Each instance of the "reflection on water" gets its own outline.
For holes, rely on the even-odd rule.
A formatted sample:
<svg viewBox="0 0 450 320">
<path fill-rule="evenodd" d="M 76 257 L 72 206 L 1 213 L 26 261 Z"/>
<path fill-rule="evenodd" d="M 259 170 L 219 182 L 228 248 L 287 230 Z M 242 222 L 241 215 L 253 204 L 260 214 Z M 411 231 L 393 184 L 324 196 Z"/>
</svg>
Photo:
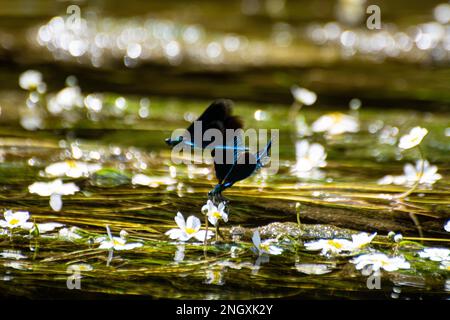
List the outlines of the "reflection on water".
<svg viewBox="0 0 450 320">
<path fill-rule="evenodd" d="M 56 60 L 73 60 L 92 64 L 96 68 L 111 59 L 122 60 L 128 68 L 146 61 L 162 61 L 176 66 L 183 61 L 189 64 L 224 64 L 234 66 L 244 64 L 278 64 L 287 58 L 279 53 L 279 48 L 283 48 L 291 63 L 296 63 L 300 60 L 288 52 L 298 51 L 299 36 L 304 34 L 315 43 L 322 46 L 328 44 L 337 45 L 343 57 L 347 59 L 357 53 L 370 56 L 377 60 L 388 58 L 406 59 L 415 62 L 431 61 L 448 62 L 450 55 L 450 32 L 448 26 L 450 11 L 450 4 L 440 4 L 434 8 L 434 21 L 409 26 L 402 30 L 394 23 L 386 23 L 377 30 L 369 30 L 364 23 L 352 28 L 345 25 L 351 17 L 361 21 L 364 1 L 342 1 L 337 12 L 345 15 L 340 17 L 344 24 L 332 21 L 322 25 L 313 23 L 306 26 L 306 32 L 293 25 L 283 22 L 275 23 L 269 38 L 264 41 L 250 40 L 246 35 L 230 34 L 216 34 L 206 31 L 202 25 L 181 25 L 172 21 L 152 18 L 129 19 L 100 18 L 88 12 L 86 19 L 82 18 L 78 25 L 71 23 L 67 16 L 54 17 L 47 23 L 39 27 L 34 41 L 48 49 Z"/>
<path fill-rule="evenodd" d="M 443 298 L 448 296 L 450 192 L 449 95 L 449 6 L 439 2 L 381 1 L 383 29 L 369 31 L 365 26 L 365 1 L 316 1 L 246 0 L 230 2 L 226 7 L 209 2 L 188 4 L 172 1 L 166 4 L 113 1 L 94 5 L 80 2 L 82 20 L 78 29 L 68 24 L 65 3 L 54 7 L 44 0 L 26 12 L 11 3 L 0 10 L 11 19 L 0 22 L 0 83 L 0 178 L 1 182 L 0 247 L 0 286 L 4 295 L 32 297 L 73 297 L 140 296 L 198 299 L 284 297 L 311 298 Z M 216 182 L 210 164 L 175 165 L 164 141 L 173 129 L 185 127 L 201 113 L 212 97 L 220 96 L 236 99 L 236 112 L 245 120 L 247 128 L 276 128 L 280 130 L 279 172 L 272 176 L 265 169 L 223 193 L 229 201 L 226 207 L 205 206 L 208 192 Z M 420 145 L 423 161 L 417 148 L 401 150 L 398 142 L 417 125 L 429 130 Z M 381 277 L 381 287 L 373 289 L 377 280 L 369 276 Z M 207 245 L 203 244 L 205 234 L 211 236 Z"/>
</svg>

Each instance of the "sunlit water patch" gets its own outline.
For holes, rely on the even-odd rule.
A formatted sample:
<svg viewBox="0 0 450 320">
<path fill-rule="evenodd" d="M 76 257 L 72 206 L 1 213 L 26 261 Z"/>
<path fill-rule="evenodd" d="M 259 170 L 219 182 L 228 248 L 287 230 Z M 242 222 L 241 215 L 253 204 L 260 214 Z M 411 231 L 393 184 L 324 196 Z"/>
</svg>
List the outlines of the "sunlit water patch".
<svg viewBox="0 0 450 320">
<path fill-rule="evenodd" d="M 214 299 L 225 298 L 291 297 L 308 298 L 390 298 L 447 297 L 448 257 L 446 251 L 429 251 L 433 248 L 448 248 L 449 235 L 444 227 L 450 216 L 449 145 L 445 132 L 450 115 L 443 113 L 415 113 L 409 116 L 395 110 L 381 113 L 364 107 L 332 114 L 305 106 L 291 118 L 292 106 L 237 103 L 236 110 L 246 121 L 246 127 L 280 129 L 279 173 L 269 176 L 264 168 L 253 177 L 238 184 L 224 193 L 228 201 L 226 208 L 207 208 L 211 237 L 206 245 L 195 233 L 205 230 L 205 217 L 202 212 L 208 192 L 216 183 L 211 165 L 175 165 L 164 141 L 172 129 L 185 126 L 199 115 L 208 102 L 123 96 L 107 93 L 72 92 L 66 105 L 68 92 L 43 92 L 37 97 L 30 93 L 22 107 L 35 114 L 22 113 L 6 102 L 2 106 L 2 123 L 0 143 L 1 212 L 0 257 L 1 286 L 4 294 L 32 297 L 41 296 L 42 292 L 54 297 L 126 295 L 157 297 Z M 414 192 L 404 198 L 394 198 L 411 188 L 414 181 L 412 174 L 421 170 L 414 165 L 419 156 L 415 150 L 400 151 L 397 143 L 415 126 L 426 127 L 429 132 L 420 145 L 433 171 L 431 179 L 421 180 Z M 359 125 L 344 133 L 339 126 L 346 115 Z M 38 126 L 30 128 L 24 118 L 39 117 Z M 186 220 L 182 228 L 174 219 L 178 211 Z M 369 289 L 377 282 L 371 276 L 380 277 L 381 287 Z M 66 119 L 59 107 L 73 115 Z M 48 102 L 59 94 L 55 106 Z M 299 130 L 299 123 L 309 129 Z M 219 231 L 213 226 L 219 220 Z"/>
</svg>

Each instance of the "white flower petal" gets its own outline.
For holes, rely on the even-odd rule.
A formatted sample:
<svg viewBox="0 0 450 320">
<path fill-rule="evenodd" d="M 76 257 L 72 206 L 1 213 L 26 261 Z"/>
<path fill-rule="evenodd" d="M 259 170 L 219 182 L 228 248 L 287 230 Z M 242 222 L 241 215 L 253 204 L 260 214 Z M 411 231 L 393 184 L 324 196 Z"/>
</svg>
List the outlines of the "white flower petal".
<svg viewBox="0 0 450 320">
<path fill-rule="evenodd" d="M 450 220 L 448 220 L 444 226 L 444 230 L 448 232 L 450 232 Z"/>
<path fill-rule="evenodd" d="M 181 238 L 182 230 L 178 229 L 172 229 L 168 230 L 165 234 L 165 235 L 169 236 L 170 239 L 179 239 Z"/>
<path fill-rule="evenodd" d="M 269 253 L 273 255 L 277 255 L 281 254 L 283 250 L 280 248 L 276 246 L 272 245 L 270 245 L 269 248 Z"/>
<path fill-rule="evenodd" d="M 55 211 L 59 211 L 62 209 L 63 203 L 61 195 L 57 194 L 53 194 L 50 196 L 50 200 L 49 203 L 51 208 Z"/>
<path fill-rule="evenodd" d="M 224 222 L 228 222 L 228 214 L 226 212 L 222 212 L 222 218 Z"/>
<path fill-rule="evenodd" d="M 195 239 L 197 239 L 199 241 L 204 241 L 206 233 L 206 230 L 201 230 L 194 234 Z M 215 233 L 209 230 L 208 231 L 207 236 L 207 240 L 213 237 Z"/>
<path fill-rule="evenodd" d="M 417 172 L 412 164 L 408 163 L 404 165 L 404 173 L 408 180 L 409 179 L 412 177 L 412 179 L 416 180 L 417 178 Z"/>
<path fill-rule="evenodd" d="M 186 225 L 184 217 L 181 213 L 182 212 L 177 212 L 177 215 L 175 217 L 175 221 L 178 227 L 183 230 L 184 229 L 186 228 Z"/>
<path fill-rule="evenodd" d="M 393 183 L 394 181 L 394 177 L 391 175 L 387 175 L 377 181 L 378 184 L 381 185 L 388 185 Z"/>
<path fill-rule="evenodd" d="M 415 128 L 411 129 L 409 133 L 401 137 L 399 143 L 399 148 L 404 149 L 409 149 L 414 147 L 420 144 L 423 139 L 428 132 L 428 130 L 424 128 L 418 127 L 413 127 Z"/>
<path fill-rule="evenodd" d="M 71 227 L 70 229 L 68 228 L 63 228 L 59 230 L 59 237 L 66 239 L 71 241 L 74 240 L 82 239 L 82 236 L 81 236 L 75 232 L 79 229 L 76 227 Z"/>
<path fill-rule="evenodd" d="M 44 233 L 47 232 L 52 231 L 57 228 L 64 226 L 63 224 L 51 222 L 49 223 L 47 223 L 37 224 L 38 228 L 40 233 Z"/>
<path fill-rule="evenodd" d="M 295 100 L 299 103 L 306 105 L 311 105 L 315 103 L 317 99 L 317 97 L 316 93 L 305 88 L 303 88 L 295 85 L 291 87 L 291 92 Z"/>
<path fill-rule="evenodd" d="M 218 219 L 212 214 L 208 214 L 208 220 L 213 226 L 217 226 L 216 225 L 218 221 Z"/>
<path fill-rule="evenodd" d="M 62 185 L 61 189 L 57 190 L 56 189 L 56 193 L 63 195 L 72 195 L 79 191 L 79 188 L 73 183 L 67 183 Z"/>
<path fill-rule="evenodd" d="M 186 229 L 190 228 L 196 231 L 200 230 L 201 224 L 200 220 L 196 217 L 191 215 L 191 216 L 188 217 L 186 223 Z"/>
<path fill-rule="evenodd" d="M 114 243 L 112 241 L 108 240 L 103 242 L 102 242 L 99 247 L 99 249 L 110 249 L 114 247 Z"/>
<path fill-rule="evenodd" d="M 19 80 L 19 85 L 22 89 L 29 90 L 33 90 L 37 88 L 42 82 L 42 75 L 39 71 L 33 70 L 28 70 L 26 71 L 20 75 Z"/>
<path fill-rule="evenodd" d="M 258 230 L 255 230 L 252 236 L 252 241 L 255 247 L 259 250 L 260 244 L 261 244 L 261 240 L 260 235 Z"/>
</svg>

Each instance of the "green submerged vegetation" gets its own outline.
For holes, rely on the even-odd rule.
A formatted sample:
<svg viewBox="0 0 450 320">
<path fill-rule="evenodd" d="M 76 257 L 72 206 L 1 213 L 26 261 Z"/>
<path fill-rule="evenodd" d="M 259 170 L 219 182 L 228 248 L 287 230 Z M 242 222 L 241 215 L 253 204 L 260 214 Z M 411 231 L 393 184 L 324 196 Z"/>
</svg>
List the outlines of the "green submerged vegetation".
<svg viewBox="0 0 450 320">
<path fill-rule="evenodd" d="M 450 130 L 448 50 L 438 25 L 444 26 L 436 2 L 408 4 L 407 18 L 392 4 L 386 4 L 392 26 L 383 34 L 385 49 L 366 49 L 331 36 L 321 39 L 322 32 L 339 32 L 340 38 L 373 36 L 362 27 L 335 20 L 331 4 L 320 14 L 313 4 L 304 10 L 288 1 L 269 1 L 256 9 L 250 5 L 259 1 L 233 1 L 229 9 L 197 3 L 194 17 L 175 18 L 181 9 L 177 1 L 142 8 L 132 0 L 119 16 L 111 7 L 81 8 L 82 12 L 97 12 L 98 16 L 83 15 L 82 33 L 67 28 L 62 11 L 50 12 L 45 0 L 33 9 L 37 18 L 22 25 L 17 17 L 0 24 L 2 35 L 0 54 L 0 222 L 0 291 L 2 296 L 36 298 L 97 298 L 126 297 L 192 299 L 244 299 L 267 298 L 331 299 L 446 299 L 450 290 Z M 212 163 L 179 164 L 164 141 L 176 128 L 186 128 L 217 97 L 234 98 L 236 113 L 244 120 L 246 128 L 279 130 L 278 153 L 271 158 L 280 167 L 275 175 L 265 168 L 224 192 L 226 207 L 208 203 L 208 193 L 216 183 Z M 433 46 L 420 42 L 419 29 L 426 35 L 426 19 L 435 19 L 432 30 L 441 36 Z M 227 16 L 224 26 L 217 22 L 220 14 Z M 153 15 L 140 17 L 141 11 L 152 10 Z M 230 19 L 239 12 L 246 19 Z M 394 38 L 397 51 L 389 47 Z"/>
<path fill-rule="evenodd" d="M 399 290 L 407 296 L 445 296 L 448 271 L 448 253 L 439 262 L 420 256 L 425 248 L 448 248 L 449 238 L 444 226 L 449 216 L 450 203 L 448 138 L 444 135 L 449 115 L 434 113 L 426 118 L 406 117 L 403 111 L 388 111 L 377 117 L 374 111 L 361 108 L 355 117 L 361 125 L 358 132 L 329 136 L 315 133 L 307 139 L 325 146 L 326 163 L 318 176 L 300 176 L 294 169 L 300 159 L 295 149 L 303 139 L 298 137 L 296 122 L 287 123 L 289 108 L 270 105 L 239 103 L 236 110 L 253 127 L 280 128 L 280 170 L 276 175 L 266 176 L 264 168 L 253 177 L 224 192 L 228 200 L 228 223 L 221 222 L 222 239 L 211 239 L 206 246 L 194 238 L 186 242 L 171 240 L 164 232 L 177 227 L 173 219 L 178 211 L 186 217 L 193 215 L 204 221 L 201 209 L 207 199 L 207 193 L 215 183 L 211 165 L 174 165 L 164 141 L 172 129 L 186 126 L 186 117 L 200 113 L 207 101 L 189 101 L 166 99 L 151 99 L 149 119 L 139 118 L 139 110 L 146 101 L 135 97 L 122 97 L 105 93 L 100 119 L 90 120 L 87 108 L 71 110 L 80 118 L 70 130 L 65 128 L 64 120 L 54 116 L 45 119 L 45 130 L 27 131 L 10 122 L 3 126 L 1 139 L 2 161 L 0 168 L 2 183 L 1 203 L 4 210 L 29 211 L 29 222 L 38 224 L 59 223 L 51 231 L 37 232 L 35 228 L 5 228 L 1 237 L 2 289 L 12 295 L 34 296 L 43 288 L 70 295 L 102 294 L 205 299 L 303 296 L 308 297 L 381 297 Z M 402 175 L 404 163 L 414 163 L 418 155 L 414 149 L 400 152 L 396 141 L 413 125 L 426 127 L 430 131 L 421 144 L 428 159 L 438 165 L 440 178 L 434 183 L 422 183 L 405 200 L 391 197 L 408 190 L 408 186 L 378 183 L 386 175 Z M 351 260 L 372 251 L 405 258 L 410 267 L 381 273 L 381 290 L 367 289 L 367 279 Z M 66 184 L 74 183 L 80 191 L 62 196 L 62 208 L 56 212 L 49 204 L 50 196 L 30 193 L 29 186 L 36 182 L 53 182 L 58 174 Z M 305 243 L 326 239 L 351 239 L 357 232 L 378 233 L 369 244 L 354 250 L 340 252 L 340 241 L 327 244 L 336 251 L 309 250 Z M 262 239 L 274 239 L 273 244 L 282 250 L 281 254 L 260 256 L 251 250 L 254 228 L 258 228 Z M 101 241 L 108 241 L 107 225 L 115 238 L 125 229 L 124 242 L 141 245 L 127 250 L 100 249 Z M 81 268 L 81 290 L 68 291 L 66 287 L 71 265 Z M 299 112 L 309 124 L 324 114 L 320 111 L 306 105 Z M 127 102 L 126 114 L 113 115 L 122 98 Z M 388 144 L 383 140 L 387 128 L 399 128 Z M 255 110 L 264 111 L 264 120 L 255 120 Z M 3 108 L 4 118 L 9 116 L 9 108 Z M 148 179 L 135 179 L 140 173 Z"/>
</svg>

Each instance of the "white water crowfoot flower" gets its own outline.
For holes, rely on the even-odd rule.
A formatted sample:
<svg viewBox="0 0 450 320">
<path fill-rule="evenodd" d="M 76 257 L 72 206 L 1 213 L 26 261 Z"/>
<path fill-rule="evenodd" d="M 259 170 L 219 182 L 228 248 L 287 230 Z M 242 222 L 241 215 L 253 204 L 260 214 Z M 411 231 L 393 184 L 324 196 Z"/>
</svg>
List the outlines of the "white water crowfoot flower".
<svg viewBox="0 0 450 320">
<path fill-rule="evenodd" d="M 17 228 L 33 231 L 37 226 L 37 232 L 42 233 L 52 231 L 55 229 L 63 226 L 63 224 L 51 222 L 47 223 L 37 224 L 39 223 L 28 222 L 29 216 L 30 218 L 29 212 L 25 211 L 20 211 L 14 212 L 8 209 L 4 214 L 5 220 L 0 220 L 0 227 L 12 229 Z"/>
<path fill-rule="evenodd" d="M 19 80 L 19 85 L 22 89 L 27 90 L 35 90 L 42 82 L 42 75 L 39 71 L 33 70 L 27 70 L 20 75 Z"/>
<path fill-rule="evenodd" d="M 39 223 L 32 223 L 30 222 L 25 224 L 24 229 L 28 229 L 32 232 L 37 230 L 35 228 L 37 227 L 38 234 L 39 234 L 52 231 L 57 228 L 63 227 L 65 225 L 58 223 L 54 223 L 54 222 L 38 224 Z"/>
<path fill-rule="evenodd" d="M 201 222 L 197 217 L 193 216 L 189 216 L 185 222 L 184 216 L 180 212 L 179 211 L 175 217 L 176 224 L 180 228 L 176 229 L 176 228 L 168 230 L 164 235 L 169 235 L 170 239 L 183 241 L 184 242 L 194 238 L 199 241 L 204 241 L 205 237 L 209 239 L 215 234 L 211 231 L 206 232 L 205 230 L 200 230 L 201 226 Z"/>
<path fill-rule="evenodd" d="M 399 148 L 406 150 L 406 149 L 410 149 L 414 147 L 419 145 L 425 136 L 428 132 L 428 130 L 424 128 L 418 126 L 413 128 L 412 128 L 409 133 L 401 137 L 399 143 Z"/>
<path fill-rule="evenodd" d="M 62 202 L 61 195 L 72 195 L 81 190 L 73 183 L 63 183 L 61 179 L 57 179 L 50 182 L 36 182 L 28 187 L 29 192 L 37 194 L 41 196 L 50 196 L 50 205 L 54 211 L 59 211 L 62 207 Z"/>
<path fill-rule="evenodd" d="M 427 258 L 433 261 L 439 261 L 437 262 L 446 261 L 450 261 L 450 249 L 444 248 L 426 248 L 419 252 L 419 256 L 422 258 Z"/>
<path fill-rule="evenodd" d="M 326 159 L 327 155 L 323 146 L 317 143 L 310 144 L 307 140 L 301 140 L 296 143 L 296 163 L 292 169 L 293 172 L 299 175 L 309 172 L 314 169 L 324 167 L 327 165 Z"/>
<path fill-rule="evenodd" d="M 354 247 L 352 241 L 344 239 L 320 239 L 320 240 L 308 242 L 304 244 L 306 249 L 306 250 L 315 251 L 321 250 L 321 255 L 327 255 L 328 253 L 333 254 L 338 254 L 344 251 L 352 251 Z"/>
<path fill-rule="evenodd" d="M 260 235 L 258 230 L 257 230 L 253 232 L 252 241 L 257 251 L 258 255 L 268 254 L 277 255 L 281 254 L 283 250 L 280 248 L 272 244 L 273 243 L 277 241 L 274 239 L 270 239 L 264 240 L 262 243 L 261 240 Z"/>
<path fill-rule="evenodd" d="M 225 211 L 225 204 L 226 203 L 222 202 L 217 206 L 215 206 L 213 202 L 210 200 L 208 200 L 206 205 L 202 207 L 201 211 L 206 213 L 207 216 L 210 223 L 214 226 L 216 226 L 219 220 L 223 220 L 224 222 L 228 222 L 228 215 Z"/>
<path fill-rule="evenodd" d="M 99 249 L 118 250 L 130 250 L 135 248 L 142 247 L 143 243 L 127 243 L 127 240 L 121 237 L 113 237 L 111 232 L 109 226 L 106 226 L 108 238 L 104 240 L 100 243 Z"/>
<path fill-rule="evenodd" d="M 91 271 L 94 269 L 92 265 L 84 263 L 81 263 L 77 264 L 73 264 L 68 266 L 67 271 L 71 271 L 86 272 Z"/>
<path fill-rule="evenodd" d="M 443 177 L 437 173 L 438 168 L 434 165 L 430 165 L 427 160 L 417 160 L 415 167 L 411 164 L 405 164 L 404 169 L 405 177 L 407 183 L 413 183 L 419 181 L 420 184 L 434 184 L 438 180 Z M 423 167 L 423 173 L 420 172 Z"/>
<path fill-rule="evenodd" d="M 423 139 L 428 132 L 428 130 L 424 128 L 418 127 L 414 127 L 410 132 L 410 133 L 404 136 L 400 139 L 399 146 L 400 149 L 410 149 L 417 146 L 418 150 L 420 154 L 420 169 L 415 173 L 416 177 L 415 179 L 416 181 L 412 187 L 408 190 L 394 197 L 398 199 L 403 199 L 413 193 L 417 188 L 424 174 L 425 161 L 422 149 L 420 146 L 420 144 Z M 415 220 L 413 212 L 411 213 L 411 217 Z M 419 233 L 422 237 L 422 231 L 419 228 Z M 436 172 L 432 172 L 432 175 L 436 174 Z M 405 173 L 406 171 L 406 165 L 405 167 Z M 437 167 L 435 170 L 437 171 Z"/>
<path fill-rule="evenodd" d="M 29 218 L 29 212 L 25 211 L 20 211 L 14 212 L 10 210 L 7 210 L 4 214 L 4 216 L 5 220 L 0 220 L 0 226 L 4 228 L 14 229 L 15 228 L 23 228 L 27 222 Z"/>
<path fill-rule="evenodd" d="M 79 191 L 79 188 L 73 183 L 63 183 L 61 179 L 57 179 L 50 182 L 36 182 L 28 187 L 30 193 L 34 193 L 43 196 L 51 196 L 52 194 L 67 195 L 72 195 Z"/>
<path fill-rule="evenodd" d="M 323 115 L 312 124 L 312 130 L 315 132 L 326 132 L 330 135 L 337 135 L 348 132 L 352 132 L 354 133 L 359 131 L 359 121 L 354 117 L 339 112 L 335 112 L 329 114 Z"/>
<path fill-rule="evenodd" d="M 45 171 L 48 175 L 56 177 L 62 177 L 66 176 L 72 178 L 87 177 L 92 173 L 101 169 L 103 167 L 99 164 L 92 164 L 84 162 L 80 162 L 72 160 L 67 160 L 65 161 L 59 162 L 51 164 L 45 168 Z"/>
<path fill-rule="evenodd" d="M 443 177 L 437 173 L 438 169 L 436 165 L 430 165 L 427 160 L 417 160 L 415 166 L 409 163 L 405 164 L 404 169 L 404 175 L 396 176 L 388 175 L 378 180 L 378 184 L 383 185 L 393 184 L 398 185 L 405 185 L 412 184 L 419 181 L 419 184 L 424 184 L 431 185 Z M 422 164 L 423 166 L 423 171 L 421 174 Z"/>
<path fill-rule="evenodd" d="M 389 272 L 395 271 L 401 269 L 410 269 L 410 263 L 406 261 L 404 257 L 400 256 L 390 257 L 385 254 L 381 253 L 371 253 L 369 254 L 361 255 L 349 261 L 354 264 L 357 270 L 362 270 L 363 274 L 366 275 L 373 273 L 378 273 L 382 269 Z"/>
<path fill-rule="evenodd" d="M 293 85 L 290 90 L 293 96 L 296 101 L 297 102 L 304 105 L 311 105 L 315 103 L 317 99 L 317 95 L 316 93 L 305 88 L 300 87 L 296 85 Z"/>
<path fill-rule="evenodd" d="M 312 251 L 321 250 L 321 255 L 334 254 L 338 254 L 344 251 L 351 252 L 359 250 L 366 246 L 373 240 L 377 233 L 370 234 L 363 232 L 356 234 L 352 235 L 352 241 L 345 239 L 323 239 L 316 241 L 309 242 L 305 243 L 305 249 Z"/>
</svg>

